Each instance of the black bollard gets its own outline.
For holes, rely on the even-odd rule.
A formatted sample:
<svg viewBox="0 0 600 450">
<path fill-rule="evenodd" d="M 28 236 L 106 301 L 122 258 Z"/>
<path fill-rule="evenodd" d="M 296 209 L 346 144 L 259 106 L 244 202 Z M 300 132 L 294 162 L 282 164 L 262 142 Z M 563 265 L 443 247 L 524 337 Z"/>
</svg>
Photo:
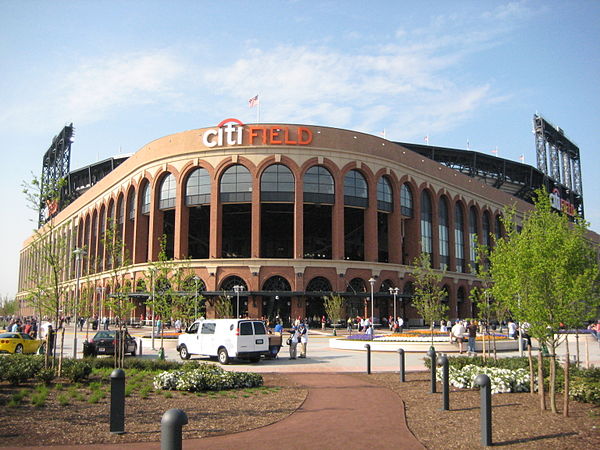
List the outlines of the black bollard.
<svg viewBox="0 0 600 450">
<path fill-rule="evenodd" d="M 182 450 L 182 426 L 188 424 L 188 418 L 186 413 L 180 409 L 170 409 L 163 414 L 161 421 L 161 450 Z"/>
<path fill-rule="evenodd" d="M 475 382 L 476 385 L 480 386 L 480 414 L 481 436 L 481 442 L 483 446 L 492 446 L 492 414 L 491 383 L 489 378 L 486 374 L 481 374 L 476 377 Z"/>
<path fill-rule="evenodd" d="M 431 393 L 436 393 L 436 354 L 435 350 L 432 346 L 427 354 L 430 358 L 431 362 L 431 369 L 430 373 L 431 381 Z"/>
<path fill-rule="evenodd" d="M 400 382 L 405 382 L 405 359 L 404 350 L 402 349 L 398 349 L 399 357 L 400 378 Z"/>
<path fill-rule="evenodd" d="M 449 364 L 447 356 L 443 355 L 437 359 L 437 364 L 442 366 L 443 374 L 443 379 L 442 383 L 443 387 L 443 403 L 442 410 L 449 411 Z"/>
<path fill-rule="evenodd" d="M 122 369 L 116 369 L 110 374 L 111 382 L 111 393 L 110 416 L 110 432 L 114 434 L 121 434 L 125 433 L 125 373 Z"/>
<path fill-rule="evenodd" d="M 142 349 L 143 351 L 142 344 L 142 338 L 140 338 L 139 341 L 139 356 L 142 356 Z"/>
<path fill-rule="evenodd" d="M 367 349 L 367 374 L 371 374 L 371 348 L 370 344 L 365 344 L 365 348 Z"/>
</svg>

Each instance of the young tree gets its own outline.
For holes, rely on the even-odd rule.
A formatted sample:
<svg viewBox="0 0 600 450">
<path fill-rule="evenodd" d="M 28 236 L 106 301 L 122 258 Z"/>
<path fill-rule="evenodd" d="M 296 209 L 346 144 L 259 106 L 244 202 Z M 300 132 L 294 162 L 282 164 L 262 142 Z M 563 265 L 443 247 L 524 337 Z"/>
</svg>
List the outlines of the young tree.
<svg viewBox="0 0 600 450">
<path fill-rule="evenodd" d="M 103 237 L 101 238 L 106 258 L 106 265 L 109 269 L 111 281 L 111 292 L 105 301 L 105 305 L 113 314 L 118 324 L 115 354 L 115 368 L 122 368 L 124 363 L 125 335 L 127 328 L 126 324 L 129 317 L 135 306 L 130 300 L 129 295 L 132 291 L 130 281 L 124 279 L 124 274 L 127 268 L 130 264 L 130 260 L 126 252 L 122 237 L 115 225 L 114 221 L 110 221 L 106 229 Z"/>
<path fill-rule="evenodd" d="M 565 215 L 552 210 L 547 191 L 541 190 L 536 192 L 535 208 L 524 216 L 521 230 L 518 231 L 514 208 L 508 208 L 504 215 L 504 223 L 507 235 L 497 241 L 495 250 L 490 255 L 493 296 L 510 310 L 520 322 L 530 323 L 529 333 L 550 350 L 550 403 L 552 411 L 556 413 L 555 392 L 555 353 L 563 335 L 558 334 L 561 323 L 580 323 L 587 318 L 587 311 L 599 305 L 598 284 L 600 274 L 595 247 L 585 238 L 586 224 L 580 219 L 571 224 Z M 584 304 L 585 308 L 573 307 Z"/>
<path fill-rule="evenodd" d="M 27 298 L 37 311 L 40 320 L 46 315 L 52 318 L 54 329 L 58 330 L 63 302 L 66 297 L 63 281 L 73 259 L 73 255 L 69 254 L 69 236 L 64 227 L 57 227 L 54 222 L 57 206 L 60 202 L 60 195 L 62 188 L 66 182 L 63 178 L 55 182 L 49 181 L 42 181 L 33 175 L 32 182 L 22 182 L 23 192 L 29 207 L 34 211 L 39 218 L 44 218 L 45 222 L 35 230 L 31 245 L 31 254 L 33 255 L 34 267 L 31 273 L 30 284 L 36 287 L 29 292 Z M 54 366 L 54 352 L 53 354 L 52 365 Z"/>
<path fill-rule="evenodd" d="M 214 306 L 215 314 L 217 318 L 229 318 L 233 317 L 233 305 L 231 301 L 231 297 L 224 292 L 223 294 L 217 297 L 214 301 Z"/>
<path fill-rule="evenodd" d="M 425 321 L 430 324 L 432 347 L 433 345 L 433 330 L 435 321 L 444 318 L 449 308 L 442 302 L 447 294 L 445 290 L 441 285 L 443 274 L 434 270 L 431 266 L 429 255 L 426 253 L 422 253 L 415 259 L 415 264 L 412 268 L 412 275 L 414 279 L 414 294 L 412 304 Z"/>
<path fill-rule="evenodd" d="M 325 311 L 327 315 L 332 322 L 334 329 L 335 334 L 335 328 L 344 315 L 345 310 L 343 297 L 335 294 L 331 294 L 330 296 L 324 296 L 324 305 Z"/>
</svg>

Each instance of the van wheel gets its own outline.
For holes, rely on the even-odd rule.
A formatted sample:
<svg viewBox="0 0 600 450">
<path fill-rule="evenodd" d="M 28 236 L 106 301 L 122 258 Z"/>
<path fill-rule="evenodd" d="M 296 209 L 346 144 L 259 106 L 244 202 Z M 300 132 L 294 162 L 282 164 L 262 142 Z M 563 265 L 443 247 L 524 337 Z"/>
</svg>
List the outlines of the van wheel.
<svg viewBox="0 0 600 450">
<path fill-rule="evenodd" d="M 218 358 L 219 362 L 223 365 L 227 365 L 229 362 L 229 357 L 226 349 L 222 347 L 218 351 Z"/>
<path fill-rule="evenodd" d="M 185 345 L 182 345 L 179 351 L 181 359 L 187 360 L 190 359 L 190 355 Z"/>
</svg>

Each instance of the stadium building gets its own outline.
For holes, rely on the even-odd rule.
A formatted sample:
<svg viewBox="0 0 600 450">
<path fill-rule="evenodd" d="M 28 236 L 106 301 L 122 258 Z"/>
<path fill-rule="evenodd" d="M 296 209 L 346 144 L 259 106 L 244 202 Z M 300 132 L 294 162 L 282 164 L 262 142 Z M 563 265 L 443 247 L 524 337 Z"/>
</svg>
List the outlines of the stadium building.
<svg viewBox="0 0 600 450">
<path fill-rule="evenodd" d="M 584 215 L 578 155 L 569 154 L 568 179 L 566 169 L 553 178 L 540 169 L 477 152 L 395 142 L 354 131 L 318 126 L 283 124 L 246 124 L 228 118 L 216 126 L 177 133 L 151 142 L 129 157 L 112 159 L 69 173 L 66 198 L 52 217 L 57 231 L 66 237 L 69 247 L 65 253 L 68 268 L 62 276 L 68 297 L 76 294 L 74 248 L 84 248 L 87 254 L 80 260 L 82 292 L 91 297 L 92 313 L 109 314 L 100 307 L 113 288 L 102 237 L 113 222 L 132 263 L 120 271 L 121 282 L 133 287 L 131 299 L 137 306 L 131 318 L 151 315 L 146 300 L 152 292 L 148 263 L 158 259 L 161 237 L 166 236 L 166 254 L 195 274 L 194 284 L 206 299 L 207 316 L 215 314 L 210 299 L 223 294 L 231 296 L 235 314 L 239 295 L 240 315 L 288 319 L 296 316 L 319 318 L 324 314 L 323 296 L 335 293 L 345 297 L 348 316 L 371 315 L 370 299 L 373 294 L 375 318 L 396 313 L 417 323 L 419 318 L 411 303 L 412 285 L 410 265 L 421 252 L 429 253 L 434 268 L 443 271 L 450 319 L 474 316 L 469 291 L 479 281 L 475 273 L 475 243 L 489 244 L 502 233 L 501 214 L 505 205 L 514 204 L 520 213 L 530 209 L 533 190 L 544 185 L 558 200 L 558 207 L 567 213 Z M 32 275 L 40 268 L 31 237 L 21 251 L 19 290 L 23 313 L 33 313 L 25 298 L 34 285 Z M 538 146 L 538 159 L 543 147 L 552 147 L 546 142 Z M 399 288 L 395 297 L 389 289 Z"/>
</svg>

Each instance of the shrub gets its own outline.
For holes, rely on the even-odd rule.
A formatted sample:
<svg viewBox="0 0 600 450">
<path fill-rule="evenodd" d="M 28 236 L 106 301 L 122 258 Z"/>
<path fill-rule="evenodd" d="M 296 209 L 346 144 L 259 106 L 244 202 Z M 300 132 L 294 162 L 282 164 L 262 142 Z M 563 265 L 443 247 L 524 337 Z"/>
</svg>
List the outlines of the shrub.
<svg viewBox="0 0 600 450">
<path fill-rule="evenodd" d="M 572 399 L 578 401 L 595 404 L 600 406 L 600 381 L 590 381 L 579 378 L 571 382 L 569 388 L 569 394 Z"/>
<path fill-rule="evenodd" d="M 459 369 L 452 367 L 449 368 L 449 382 L 454 386 L 460 388 L 475 388 L 475 378 L 480 374 L 486 374 L 490 378 L 492 393 L 524 392 L 529 390 L 530 379 L 528 370 L 522 369 L 515 369 L 515 370 L 491 367 L 484 367 L 473 365 L 467 365 Z M 442 369 L 438 368 L 436 372 L 436 377 L 438 381 L 442 381 Z"/>
<path fill-rule="evenodd" d="M 35 355 L 12 354 L 0 358 L 0 375 L 1 379 L 9 381 L 11 384 L 16 385 L 33 378 L 36 374 L 43 366 L 43 357 Z"/>
<path fill-rule="evenodd" d="M 54 369 L 50 368 L 42 368 L 40 369 L 39 369 L 35 376 L 36 379 L 45 384 L 48 385 L 54 380 L 55 376 L 55 374 Z"/>
<path fill-rule="evenodd" d="M 261 386 L 263 382 L 262 376 L 254 373 L 247 373 L 229 372 L 213 364 L 201 364 L 194 367 L 187 366 L 183 369 L 170 372 L 163 372 L 154 377 L 154 388 L 166 390 L 178 390 L 194 392 L 203 391 L 216 391 Z"/>
<path fill-rule="evenodd" d="M 65 377 L 69 379 L 73 383 L 81 381 L 88 378 L 92 371 L 92 366 L 87 360 L 83 360 L 65 359 L 63 362 L 62 372 Z"/>
</svg>

